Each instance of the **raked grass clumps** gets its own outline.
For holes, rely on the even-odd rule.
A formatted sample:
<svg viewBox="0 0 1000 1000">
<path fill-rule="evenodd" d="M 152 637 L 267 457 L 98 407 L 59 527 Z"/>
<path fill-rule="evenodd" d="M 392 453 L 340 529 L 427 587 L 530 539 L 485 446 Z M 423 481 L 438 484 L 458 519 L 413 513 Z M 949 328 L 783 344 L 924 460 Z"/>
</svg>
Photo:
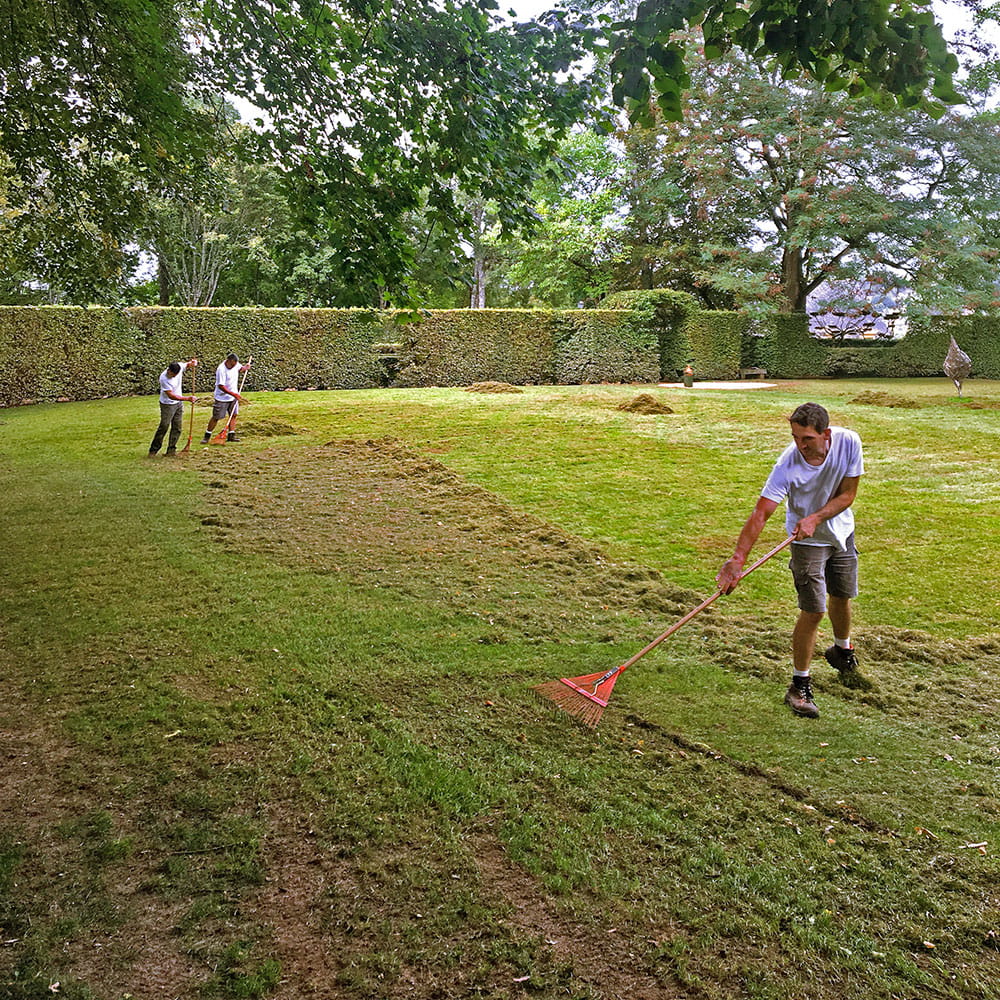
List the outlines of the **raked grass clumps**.
<svg viewBox="0 0 1000 1000">
<path fill-rule="evenodd" d="M 946 379 L 892 382 L 892 394 L 916 405 L 885 404 L 880 382 L 786 382 L 771 390 L 710 392 L 629 386 L 528 387 L 516 395 L 441 389 L 256 394 L 244 413 L 241 445 L 200 448 L 171 462 L 143 457 L 157 416 L 151 397 L 0 411 L 4 578 L 1 590 L 0 994 L 15 997 L 608 997 L 789 998 L 997 997 L 998 938 L 998 612 L 1000 386 L 972 381 L 960 401 Z M 802 400 L 815 398 L 865 439 L 867 469 L 857 504 L 863 581 L 855 632 L 868 687 L 847 688 L 817 659 L 818 721 L 795 719 L 782 706 L 792 605 L 787 571 L 777 558 L 624 675 L 596 732 L 587 732 L 532 699 L 530 685 L 619 663 L 707 595 L 778 449 L 789 440 L 783 417 Z M 619 408 L 645 391 L 675 412 L 643 415 Z M 781 537 L 776 518 L 762 544 Z"/>
</svg>

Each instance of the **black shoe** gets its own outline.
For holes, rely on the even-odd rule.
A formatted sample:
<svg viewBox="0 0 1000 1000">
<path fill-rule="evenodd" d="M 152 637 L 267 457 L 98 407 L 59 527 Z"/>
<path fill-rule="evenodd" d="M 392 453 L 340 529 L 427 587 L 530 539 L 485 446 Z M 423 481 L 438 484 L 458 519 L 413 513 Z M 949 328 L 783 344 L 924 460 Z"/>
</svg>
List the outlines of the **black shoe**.
<svg viewBox="0 0 1000 1000">
<path fill-rule="evenodd" d="M 809 678 L 799 678 L 795 677 L 789 687 L 783 700 L 795 714 L 804 717 L 815 718 L 819 716 L 819 711 L 814 702 Z"/>
<path fill-rule="evenodd" d="M 825 651 L 824 655 L 829 664 L 839 672 L 844 673 L 857 671 L 858 667 L 858 662 L 853 647 L 846 649 L 833 645 Z"/>
<path fill-rule="evenodd" d="M 235 432 L 229 432 L 227 436 L 227 442 L 238 442 L 241 440 Z"/>
<path fill-rule="evenodd" d="M 211 433 L 207 432 L 203 436 L 202 441 L 201 439 L 201 444 L 208 444 L 211 440 Z"/>
</svg>

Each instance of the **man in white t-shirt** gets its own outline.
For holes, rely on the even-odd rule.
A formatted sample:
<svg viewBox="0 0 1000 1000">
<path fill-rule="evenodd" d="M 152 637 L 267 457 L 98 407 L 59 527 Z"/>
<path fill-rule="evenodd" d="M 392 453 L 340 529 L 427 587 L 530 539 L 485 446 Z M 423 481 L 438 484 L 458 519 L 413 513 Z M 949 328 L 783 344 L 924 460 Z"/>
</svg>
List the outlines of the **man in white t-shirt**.
<svg viewBox="0 0 1000 1000">
<path fill-rule="evenodd" d="M 239 404 L 246 401 L 239 390 L 239 376 L 250 367 L 249 363 L 240 366 L 238 355 L 231 352 L 216 370 L 214 395 L 212 416 L 203 435 L 202 444 L 207 444 L 211 439 L 213 431 L 219 420 L 228 419 L 226 442 L 239 442 L 236 432 L 236 425 Z"/>
<path fill-rule="evenodd" d="M 198 363 L 196 358 L 192 358 L 185 362 L 172 361 L 159 377 L 159 389 L 160 421 L 149 449 L 149 456 L 156 456 L 169 429 L 169 435 L 166 456 L 176 455 L 176 445 L 183 428 L 183 402 L 194 402 L 196 397 L 182 395 L 182 386 L 183 376 L 188 367 L 195 367 Z"/>
<path fill-rule="evenodd" d="M 729 593 L 736 587 L 747 558 L 765 523 L 782 501 L 786 501 L 786 531 L 793 536 L 790 564 L 798 597 L 799 614 L 792 637 L 793 677 L 784 700 L 795 714 L 812 718 L 819 715 L 811 690 L 810 666 L 823 613 L 829 614 L 835 643 L 824 652 L 828 662 L 843 674 L 856 671 L 857 661 L 851 640 L 851 599 L 857 596 L 857 553 L 854 543 L 854 516 L 851 508 L 864 470 L 861 438 L 853 431 L 830 425 L 828 411 L 817 403 L 804 403 L 789 418 L 793 440 L 776 462 L 754 509 L 744 525 L 731 558 L 724 565 L 715 579 L 723 593 Z"/>
</svg>

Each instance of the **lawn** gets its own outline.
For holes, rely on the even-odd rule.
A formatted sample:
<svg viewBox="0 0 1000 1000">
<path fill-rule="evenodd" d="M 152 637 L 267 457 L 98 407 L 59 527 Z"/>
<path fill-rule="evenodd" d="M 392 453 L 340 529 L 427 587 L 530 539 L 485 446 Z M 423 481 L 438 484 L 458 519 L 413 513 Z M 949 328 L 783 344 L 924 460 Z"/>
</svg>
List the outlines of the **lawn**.
<svg viewBox="0 0 1000 1000">
<path fill-rule="evenodd" d="M 443 389 L 251 394 L 240 445 L 198 446 L 208 410 L 198 408 L 191 453 L 173 459 L 144 457 L 158 415 L 153 397 L 48 405 L 0 411 L 0 487 L 3 493 L 0 646 L 0 997 L 141 998 L 674 998 L 1000 998 L 998 734 L 1000 426 L 1000 384 L 930 380 L 785 382 L 773 388 L 715 391 L 633 386 L 531 387 L 498 395 Z M 783 557 L 776 558 L 623 675 L 598 729 L 586 730 L 532 697 L 533 684 L 613 667 L 707 596 L 777 452 L 790 440 L 784 417 L 802 400 L 818 401 L 864 438 L 867 469 L 856 506 L 863 575 L 854 633 L 868 686 L 845 687 L 819 656 L 814 673 L 819 720 L 793 718 L 783 705 L 793 598 Z M 618 409 L 646 391 L 674 411 L 646 415 Z M 758 550 L 782 537 L 776 516 Z"/>
</svg>

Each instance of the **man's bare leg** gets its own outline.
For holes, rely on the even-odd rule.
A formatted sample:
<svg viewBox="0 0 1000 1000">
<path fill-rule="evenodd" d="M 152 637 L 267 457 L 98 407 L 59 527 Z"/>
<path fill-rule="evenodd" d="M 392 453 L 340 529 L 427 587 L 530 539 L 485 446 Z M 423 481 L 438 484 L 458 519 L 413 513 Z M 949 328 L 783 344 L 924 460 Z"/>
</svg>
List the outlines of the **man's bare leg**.
<svg viewBox="0 0 1000 1000">
<path fill-rule="evenodd" d="M 809 674 L 810 663 L 814 654 L 819 624 L 824 614 L 801 611 L 793 629 L 792 643 L 793 665 L 796 672 L 803 674 Z"/>
</svg>

